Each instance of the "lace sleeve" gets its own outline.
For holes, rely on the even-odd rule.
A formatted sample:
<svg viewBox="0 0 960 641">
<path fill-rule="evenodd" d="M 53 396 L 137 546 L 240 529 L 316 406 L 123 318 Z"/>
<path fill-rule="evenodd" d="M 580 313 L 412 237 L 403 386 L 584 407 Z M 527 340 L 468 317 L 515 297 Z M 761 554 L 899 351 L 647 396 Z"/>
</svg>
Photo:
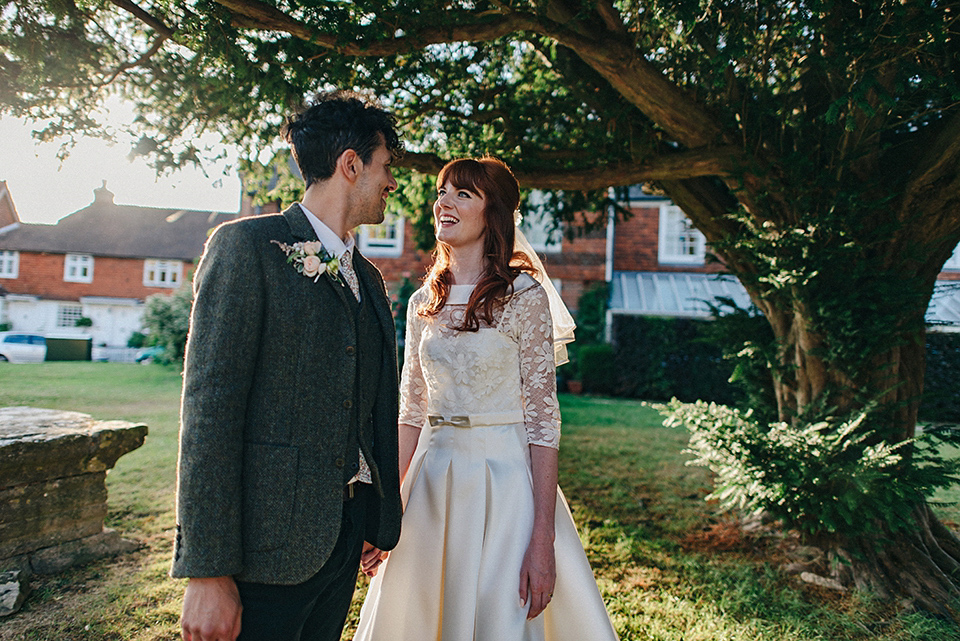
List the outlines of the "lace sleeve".
<svg viewBox="0 0 960 641">
<path fill-rule="evenodd" d="M 561 418 L 557 398 L 552 326 L 548 298 L 542 287 L 538 284 L 515 294 L 511 302 L 515 307 L 512 320 L 520 348 L 520 371 L 524 405 L 524 421 L 528 444 L 559 448 Z"/>
<path fill-rule="evenodd" d="M 404 360 L 400 388 L 400 414 L 397 423 L 420 428 L 426 423 L 427 399 L 426 385 L 420 362 L 419 351 L 419 344 L 424 325 L 424 319 L 417 314 L 417 309 L 420 301 L 419 290 L 410 297 L 407 308 L 404 347 Z"/>
</svg>

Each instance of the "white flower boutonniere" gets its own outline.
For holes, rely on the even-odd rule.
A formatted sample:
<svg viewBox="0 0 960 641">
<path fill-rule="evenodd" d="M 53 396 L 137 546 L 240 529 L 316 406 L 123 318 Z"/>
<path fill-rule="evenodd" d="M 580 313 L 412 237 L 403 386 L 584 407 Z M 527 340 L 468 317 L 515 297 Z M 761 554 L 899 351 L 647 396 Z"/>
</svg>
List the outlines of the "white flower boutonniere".
<svg viewBox="0 0 960 641">
<path fill-rule="evenodd" d="M 339 281 L 339 259 L 328 252 L 319 241 L 313 241 L 301 242 L 288 245 L 272 239 L 270 242 L 279 246 L 282 251 L 287 255 L 287 262 L 293 264 L 297 272 L 307 277 L 313 278 L 315 283 L 325 273 L 329 273 L 334 279 Z"/>
</svg>

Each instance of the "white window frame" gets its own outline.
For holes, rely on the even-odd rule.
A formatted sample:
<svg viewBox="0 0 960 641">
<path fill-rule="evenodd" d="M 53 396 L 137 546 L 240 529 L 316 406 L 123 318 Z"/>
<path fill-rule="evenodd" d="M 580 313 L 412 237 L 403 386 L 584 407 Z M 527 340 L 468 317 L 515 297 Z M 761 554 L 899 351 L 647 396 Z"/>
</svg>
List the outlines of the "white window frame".
<svg viewBox="0 0 960 641">
<path fill-rule="evenodd" d="M 0 278 L 10 279 L 14 279 L 18 278 L 19 268 L 19 252 L 14 250 L 0 250 Z"/>
<path fill-rule="evenodd" d="M 358 228 L 357 239 L 358 246 L 363 254 L 370 256 L 393 257 L 400 257 L 403 253 L 406 218 L 398 214 L 387 213 L 383 223 L 376 225 L 362 225 Z"/>
<path fill-rule="evenodd" d="M 60 303 L 57 308 L 56 325 L 57 328 L 77 328 L 76 321 L 83 317 L 83 306 L 79 304 L 66 304 Z"/>
<path fill-rule="evenodd" d="M 545 210 L 533 210 L 523 216 L 519 227 L 535 252 L 547 254 L 555 254 L 562 252 L 562 241 L 563 235 L 561 226 L 555 226 L 552 216 Z"/>
<path fill-rule="evenodd" d="M 960 270 L 960 245 L 958 245 L 951 256 L 946 262 L 943 267 L 943 270 Z"/>
<path fill-rule="evenodd" d="M 93 281 L 94 271 L 94 256 L 86 254 L 66 254 L 64 261 L 64 282 L 90 283 Z"/>
<path fill-rule="evenodd" d="M 178 288 L 182 282 L 183 276 L 183 261 L 175 260 L 153 259 L 146 259 L 144 262 L 143 281 L 144 286 L 155 287 Z"/>
<path fill-rule="evenodd" d="M 658 239 L 658 260 L 659 264 L 678 265 L 705 265 L 706 241 L 702 233 L 694 227 L 689 219 L 680 207 L 672 204 L 661 204 L 659 214 Z"/>
</svg>

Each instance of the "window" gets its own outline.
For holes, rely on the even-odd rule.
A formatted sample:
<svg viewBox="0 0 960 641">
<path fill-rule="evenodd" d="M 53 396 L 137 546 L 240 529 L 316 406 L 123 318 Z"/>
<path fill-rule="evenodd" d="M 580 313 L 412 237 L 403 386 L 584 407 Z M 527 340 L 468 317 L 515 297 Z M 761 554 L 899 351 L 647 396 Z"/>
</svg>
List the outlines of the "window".
<svg viewBox="0 0 960 641">
<path fill-rule="evenodd" d="M 562 231 L 555 223 L 551 215 L 543 209 L 529 211 L 523 217 L 519 226 L 528 241 L 535 251 L 545 253 L 557 253 L 561 251 L 562 243 Z"/>
<path fill-rule="evenodd" d="M 91 255 L 67 254 L 65 258 L 64 280 L 69 282 L 90 283 L 93 279 L 94 261 Z"/>
<path fill-rule="evenodd" d="M 183 261 L 172 261 L 153 259 L 146 259 L 144 265 L 143 283 L 145 286 L 166 287 L 174 288 L 179 286 L 182 280 L 183 268 Z"/>
<path fill-rule="evenodd" d="M 960 270 L 960 245 L 958 245 L 951 256 L 946 262 L 943 268 L 945 270 Z"/>
<path fill-rule="evenodd" d="M 58 306 L 56 325 L 59 328 L 73 328 L 77 326 L 77 322 L 82 316 L 82 305 L 63 304 Z"/>
<path fill-rule="evenodd" d="M 383 223 L 379 225 L 363 225 L 359 227 L 357 239 L 360 250 L 365 254 L 373 256 L 390 256 L 399 257 L 403 251 L 403 244 L 406 219 L 402 216 L 391 214 L 387 214 Z"/>
<path fill-rule="evenodd" d="M 8 278 L 13 279 L 18 278 L 19 258 L 19 252 L 5 250 L 0 252 L 0 278 Z"/>
<path fill-rule="evenodd" d="M 705 239 L 702 233 L 695 229 L 690 221 L 679 207 L 674 205 L 661 205 L 659 220 L 659 238 L 658 257 L 661 264 L 703 265 L 705 261 Z"/>
</svg>

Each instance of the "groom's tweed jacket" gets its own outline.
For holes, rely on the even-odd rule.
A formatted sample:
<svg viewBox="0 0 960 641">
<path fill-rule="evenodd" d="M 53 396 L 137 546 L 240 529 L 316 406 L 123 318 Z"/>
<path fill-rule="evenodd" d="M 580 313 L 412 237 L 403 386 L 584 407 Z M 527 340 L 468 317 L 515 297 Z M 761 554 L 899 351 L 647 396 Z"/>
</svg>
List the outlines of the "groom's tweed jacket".
<svg viewBox="0 0 960 641">
<path fill-rule="evenodd" d="M 316 573 L 328 558 L 337 539 L 341 521 L 345 465 L 356 457 L 356 450 L 350 453 L 351 434 L 356 434 L 375 481 L 366 517 L 366 539 L 381 549 L 392 549 L 399 536 L 401 509 L 398 474 L 397 431 L 398 391 L 395 330 L 382 278 L 377 270 L 355 250 L 354 264 L 367 304 L 373 305 L 383 341 L 380 368 L 360 369 L 358 356 L 365 344 L 351 291 L 326 274 L 316 281 L 299 273 L 272 239 L 287 244 L 318 240 L 302 209 L 295 205 L 282 214 L 246 218 L 220 226 L 210 238 L 194 278 L 195 298 L 185 360 L 178 477 L 177 528 L 172 576 L 179 577 L 233 576 L 241 580 L 277 584 L 299 584 Z M 364 419 L 359 408 L 372 406 L 372 412 Z M 372 401 L 361 390 L 373 391 Z"/>
</svg>

